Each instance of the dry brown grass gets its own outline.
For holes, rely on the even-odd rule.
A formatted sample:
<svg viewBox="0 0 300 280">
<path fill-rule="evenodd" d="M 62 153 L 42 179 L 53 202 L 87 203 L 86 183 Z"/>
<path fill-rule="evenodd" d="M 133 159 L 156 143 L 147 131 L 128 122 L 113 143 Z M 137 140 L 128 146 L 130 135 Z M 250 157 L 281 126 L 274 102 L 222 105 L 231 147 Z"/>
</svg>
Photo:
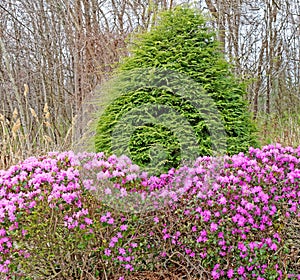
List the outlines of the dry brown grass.
<svg viewBox="0 0 300 280">
<path fill-rule="evenodd" d="M 27 110 L 26 113 L 26 128 L 22 125 L 20 116 L 18 110 L 15 108 L 11 116 L 5 116 L 0 113 L 0 169 L 6 169 L 10 166 L 16 164 L 21 161 L 30 156 L 39 156 L 51 151 L 60 151 L 72 148 L 71 147 L 72 141 L 72 126 L 65 128 L 64 126 L 64 130 L 57 134 L 57 129 L 58 125 L 52 122 L 51 114 L 47 102 L 43 109 L 42 116 L 38 116 L 37 112 L 33 108 L 26 106 Z M 24 94 L 26 97 L 26 86 Z"/>
<path fill-rule="evenodd" d="M 268 144 L 279 143 L 284 146 L 298 147 L 300 144 L 300 117 L 297 113 L 292 114 L 288 114 L 288 113 L 282 116 L 274 114 L 267 116 L 263 115 L 259 116 L 256 122 L 259 130 L 258 136 L 263 146 Z"/>
</svg>

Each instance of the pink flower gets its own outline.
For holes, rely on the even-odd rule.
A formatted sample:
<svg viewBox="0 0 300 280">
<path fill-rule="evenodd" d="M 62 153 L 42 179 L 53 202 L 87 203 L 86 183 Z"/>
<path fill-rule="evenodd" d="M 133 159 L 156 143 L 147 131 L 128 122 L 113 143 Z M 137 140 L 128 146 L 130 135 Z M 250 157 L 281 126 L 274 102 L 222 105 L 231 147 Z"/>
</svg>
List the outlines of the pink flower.
<svg viewBox="0 0 300 280">
<path fill-rule="evenodd" d="M 254 207 L 255 206 L 251 203 L 249 202 L 245 205 L 245 209 L 248 210 L 252 210 Z"/>
<path fill-rule="evenodd" d="M 115 243 L 118 242 L 118 237 L 115 236 L 111 238 L 111 241 Z"/>
<path fill-rule="evenodd" d="M 107 217 L 105 216 L 101 216 L 100 220 L 102 223 L 107 222 Z"/>
<path fill-rule="evenodd" d="M 243 275 L 245 271 L 245 268 L 242 266 L 240 266 L 237 271 L 239 275 Z"/>
<path fill-rule="evenodd" d="M 128 264 L 126 264 L 125 267 L 126 270 L 128 270 L 132 271 L 133 269 L 132 265 Z"/>
<path fill-rule="evenodd" d="M 3 228 L 1 229 L 0 230 L 0 236 L 5 236 L 6 232 L 7 231 Z"/>
<path fill-rule="evenodd" d="M 212 223 L 210 227 L 211 231 L 213 232 L 217 230 L 218 229 L 218 225 L 216 223 Z"/>
<path fill-rule="evenodd" d="M 109 224 L 114 224 L 114 220 L 115 219 L 111 218 L 106 222 Z"/>
<path fill-rule="evenodd" d="M 127 195 L 127 190 L 125 188 L 121 188 L 120 193 L 121 198 L 122 197 L 126 197 Z"/>
<path fill-rule="evenodd" d="M 207 253 L 205 252 L 201 252 L 200 255 L 203 260 L 207 255 Z"/>
<path fill-rule="evenodd" d="M 163 237 L 164 240 L 168 239 L 169 237 L 170 239 L 170 234 L 165 234 Z"/>
<path fill-rule="evenodd" d="M 85 229 L 86 225 L 84 224 L 80 224 L 79 228 L 81 229 Z"/>
<path fill-rule="evenodd" d="M 227 277 L 230 279 L 233 277 L 234 273 L 233 269 L 229 269 L 227 272 Z"/>
<path fill-rule="evenodd" d="M 112 192 L 110 188 L 106 188 L 105 190 L 105 194 L 108 195 L 110 195 Z"/>
<path fill-rule="evenodd" d="M 277 245 L 275 243 L 271 243 L 273 244 L 270 246 L 270 249 L 276 251 L 277 249 Z"/>
<path fill-rule="evenodd" d="M 119 250 L 119 254 L 124 255 L 126 254 L 126 250 L 123 248 L 119 248 L 118 252 Z"/>
<path fill-rule="evenodd" d="M 200 233 L 200 235 L 204 237 L 205 236 L 207 236 L 207 234 L 206 230 L 202 230 Z"/>
<path fill-rule="evenodd" d="M 124 224 L 125 225 L 121 225 L 120 227 L 121 231 L 123 231 L 127 230 L 128 226 Z"/>
<path fill-rule="evenodd" d="M 93 223 L 93 222 L 90 218 L 86 218 L 84 219 L 85 223 L 89 225 Z"/>
<path fill-rule="evenodd" d="M 202 212 L 201 215 L 202 216 L 204 221 L 207 222 L 210 220 L 211 216 L 211 212 L 208 210 L 206 210 Z"/>
<path fill-rule="evenodd" d="M 281 240 L 280 235 L 277 233 L 276 233 L 272 236 L 278 240 L 279 243 Z"/>
<path fill-rule="evenodd" d="M 166 252 L 161 252 L 161 254 L 159 254 L 163 257 L 166 257 L 167 256 Z"/>
<path fill-rule="evenodd" d="M 226 198 L 222 196 L 219 200 L 219 202 L 221 205 L 225 205 L 227 202 Z"/>
<path fill-rule="evenodd" d="M 214 280 L 215 279 L 219 279 L 220 278 L 220 274 L 214 270 L 211 272 L 211 274 Z"/>
<path fill-rule="evenodd" d="M 104 252 L 106 256 L 110 256 L 111 254 L 111 250 L 107 248 L 106 248 Z"/>
<path fill-rule="evenodd" d="M 265 228 L 265 225 L 263 224 L 262 223 L 259 227 L 259 228 L 262 232 Z"/>
</svg>

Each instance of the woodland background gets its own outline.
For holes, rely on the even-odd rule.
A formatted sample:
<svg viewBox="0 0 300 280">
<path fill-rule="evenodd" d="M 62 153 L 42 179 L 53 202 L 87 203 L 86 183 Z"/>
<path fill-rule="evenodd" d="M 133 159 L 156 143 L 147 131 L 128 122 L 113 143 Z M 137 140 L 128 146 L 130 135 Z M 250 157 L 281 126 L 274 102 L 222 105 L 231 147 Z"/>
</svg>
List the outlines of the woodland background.
<svg viewBox="0 0 300 280">
<path fill-rule="evenodd" d="M 82 112 L 82 104 L 93 97 L 96 87 L 108 79 L 122 56 L 128 55 L 127 48 L 131 34 L 149 29 L 151 25 L 155 24 L 157 13 L 162 10 L 170 9 L 183 1 L 169 0 L 76 0 L 71 1 L 55 0 L 1 0 L 0 5 L 0 168 L 5 168 L 30 155 L 42 154 L 46 151 L 71 149 L 74 138 L 74 124 Z M 234 73 L 247 83 L 249 105 L 254 119 L 258 126 L 262 144 L 274 142 L 295 146 L 299 145 L 300 126 L 300 117 L 298 113 L 300 92 L 299 88 L 300 78 L 300 0 L 201 0 L 192 4 L 205 13 L 211 26 L 218 30 L 218 38 L 221 42 L 227 59 L 232 63 Z"/>
</svg>

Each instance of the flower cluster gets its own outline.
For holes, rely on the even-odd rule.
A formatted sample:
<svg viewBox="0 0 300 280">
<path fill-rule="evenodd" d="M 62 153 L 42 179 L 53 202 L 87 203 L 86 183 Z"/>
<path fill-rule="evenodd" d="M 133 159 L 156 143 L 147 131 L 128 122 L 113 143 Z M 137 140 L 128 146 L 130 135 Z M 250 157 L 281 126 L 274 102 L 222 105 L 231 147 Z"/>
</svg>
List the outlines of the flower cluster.
<svg viewBox="0 0 300 280">
<path fill-rule="evenodd" d="M 171 260 L 181 263 L 195 275 L 206 275 L 213 279 L 282 279 L 298 273 L 292 267 L 285 241 L 289 233 L 287 220 L 299 220 L 300 174 L 300 148 L 283 147 L 277 144 L 258 149 L 250 148 L 247 154 L 242 153 L 232 156 L 198 158 L 193 166 L 184 166 L 177 170 L 172 169 L 166 174 L 156 177 L 143 172 L 126 157 L 106 156 L 102 153 L 87 153 L 76 155 L 71 152 L 53 153 L 41 158 L 32 157 L 6 171 L 0 170 L 0 272 L 9 275 L 19 257 L 30 259 L 37 252 L 18 239 L 35 238 L 30 231 L 31 225 L 24 223 L 46 205 L 49 213 L 61 213 L 61 222 L 56 221 L 55 230 L 61 223 L 60 234 L 67 232 L 85 240 L 78 245 L 91 249 L 89 255 L 99 266 L 98 273 L 105 265 L 125 274 L 135 270 L 158 268 Z M 40 214 L 46 213 L 46 208 Z"/>
</svg>

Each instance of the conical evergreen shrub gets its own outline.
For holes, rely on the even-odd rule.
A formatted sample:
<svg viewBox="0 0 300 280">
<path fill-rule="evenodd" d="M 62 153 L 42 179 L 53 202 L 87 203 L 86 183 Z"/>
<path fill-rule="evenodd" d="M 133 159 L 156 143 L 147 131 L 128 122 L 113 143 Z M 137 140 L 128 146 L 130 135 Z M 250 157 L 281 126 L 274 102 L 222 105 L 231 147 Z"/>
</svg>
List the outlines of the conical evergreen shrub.
<svg viewBox="0 0 300 280">
<path fill-rule="evenodd" d="M 257 146 L 255 135 L 255 129 L 248 111 L 247 104 L 243 97 L 245 93 L 245 86 L 234 77 L 230 70 L 230 66 L 226 61 L 224 55 L 220 50 L 215 34 L 206 24 L 206 20 L 199 11 L 188 7 L 177 7 L 171 11 L 163 12 L 160 16 L 157 23 L 150 31 L 137 35 L 133 41 L 129 56 L 122 61 L 109 91 L 111 98 L 100 117 L 97 125 L 95 141 L 96 150 L 105 152 L 109 154 L 126 154 L 135 162 L 140 165 L 167 170 L 171 167 L 177 167 L 182 161 L 182 150 L 192 146 L 197 149 L 190 153 L 197 156 L 208 155 L 213 155 L 216 150 L 216 145 L 212 142 L 220 140 L 226 153 L 230 155 L 240 152 L 246 152 L 250 146 Z M 151 120 L 155 118 L 160 118 L 163 113 L 171 114 L 169 110 L 178 112 L 177 119 L 171 120 L 164 125 Z M 192 101 L 199 95 L 202 102 L 201 114 Z M 185 133 L 192 133 L 187 128 L 192 128 L 193 137 L 186 136 L 187 142 L 179 138 Z M 222 134 L 222 128 L 227 133 L 223 143 L 217 133 Z M 184 121 L 179 125 L 175 125 L 179 118 L 186 120 L 188 125 Z M 217 122 L 221 124 L 215 125 L 213 134 L 210 125 Z M 185 96 L 190 93 L 190 98 L 185 98 L 181 92 L 185 91 Z M 209 114 L 204 113 L 206 107 Z M 147 121 L 147 113 L 150 119 Z"/>
</svg>

